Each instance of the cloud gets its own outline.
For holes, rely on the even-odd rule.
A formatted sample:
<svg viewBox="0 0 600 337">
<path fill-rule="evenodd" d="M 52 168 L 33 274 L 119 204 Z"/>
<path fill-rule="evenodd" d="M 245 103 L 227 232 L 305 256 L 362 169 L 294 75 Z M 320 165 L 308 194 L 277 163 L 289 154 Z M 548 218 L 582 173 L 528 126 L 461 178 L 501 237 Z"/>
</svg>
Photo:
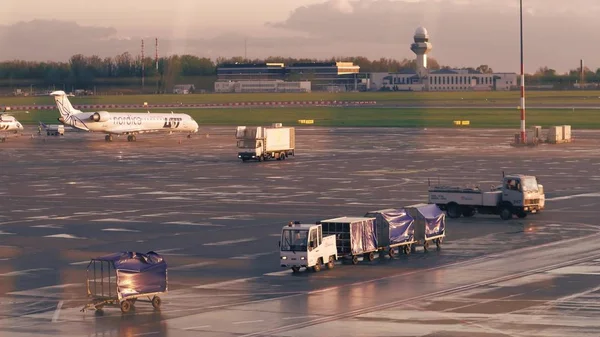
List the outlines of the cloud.
<svg viewBox="0 0 600 337">
<path fill-rule="evenodd" d="M 179 35 L 174 38 L 159 37 L 159 52 L 161 56 L 187 53 L 214 59 L 218 57 L 244 56 L 246 38 L 248 58 L 278 56 L 313 58 L 328 58 L 336 56 L 364 56 L 372 59 L 381 57 L 401 59 L 415 57 L 410 48 L 415 30 L 420 25 L 428 29 L 433 47 L 431 55 L 444 65 L 457 66 L 475 66 L 487 64 L 497 71 L 518 72 L 520 66 L 518 1 L 476 0 L 329 0 L 319 3 L 298 7 L 280 21 L 265 24 L 264 30 L 253 35 L 247 31 L 237 31 L 224 22 L 223 27 L 211 29 L 211 39 L 198 34 Z M 578 67 L 580 58 L 592 69 L 600 67 L 596 54 L 600 54 L 600 37 L 594 33 L 600 29 L 600 0 L 571 0 L 567 3 L 559 0 L 526 0 L 524 17 L 525 39 L 525 68 L 530 73 L 542 66 L 548 66 L 562 72 Z M 135 56 L 140 54 L 140 37 L 119 38 L 118 31 L 113 27 L 90 27 L 71 22 L 34 20 L 9 26 L 0 26 L 0 45 L 9 47 L 0 48 L 0 60 L 20 59 L 41 61 L 46 60 L 66 61 L 74 54 L 97 55 L 101 57 L 114 56 L 127 51 Z M 154 55 L 154 36 L 146 42 L 146 55 Z M 194 31 L 193 23 L 189 23 L 188 30 Z M 168 35 L 171 30 L 164 29 Z"/>
<path fill-rule="evenodd" d="M 346 0 L 343 5 L 352 7 L 352 12 L 340 12 L 337 8 L 339 2 L 331 0 L 323 3 L 298 8 L 285 20 L 269 24 L 270 27 L 306 34 L 314 39 L 347 44 L 343 50 L 353 55 L 376 54 L 399 58 L 412 57 L 409 47 L 416 27 L 423 25 L 429 30 L 433 47 L 431 55 L 445 64 L 458 66 L 475 65 L 487 63 L 497 70 L 516 71 L 519 67 L 519 13 L 518 2 L 508 5 L 505 1 L 489 0 L 471 0 L 453 1 L 431 0 L 412 1 L 392 0 Z M 567 2 L 554 0 L 527 0 L 524 11 L 524 26 L 526 61 L 528 72 L 544 65 L 564 70 L 575 68 L 580 58 L 594 59 L 600 51 L 600 40 L 594 32 L 600 30 L 600 22 L 595 19 L 600 13 L 600 2 L 596 0 L 574 0 Z M 366 45 L 374 46 L 375 50 L 365 50 Z"/>
</svg>

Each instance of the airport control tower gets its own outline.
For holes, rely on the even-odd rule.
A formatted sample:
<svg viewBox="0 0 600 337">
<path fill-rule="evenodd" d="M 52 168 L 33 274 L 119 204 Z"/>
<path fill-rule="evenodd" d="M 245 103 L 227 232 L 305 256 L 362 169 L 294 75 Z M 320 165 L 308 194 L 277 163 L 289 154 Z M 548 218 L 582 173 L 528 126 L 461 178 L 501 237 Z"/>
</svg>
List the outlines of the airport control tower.
<svg viewBox="0 0 600 337">
<path fill-rule="evenodd" d="M 417 73 L 420 78 L 426 77 L 428 72 L 427 67 L 427 53 L 431 52 L 432 46 L 429 42 L 429 35 L 427 31 L 424 27 L 419 27 L 415 32 L 414 39 L 414 43 L 411 44 L 411 50 L 418 56 L 416 61 L 417 65 Z"/>
</svg>

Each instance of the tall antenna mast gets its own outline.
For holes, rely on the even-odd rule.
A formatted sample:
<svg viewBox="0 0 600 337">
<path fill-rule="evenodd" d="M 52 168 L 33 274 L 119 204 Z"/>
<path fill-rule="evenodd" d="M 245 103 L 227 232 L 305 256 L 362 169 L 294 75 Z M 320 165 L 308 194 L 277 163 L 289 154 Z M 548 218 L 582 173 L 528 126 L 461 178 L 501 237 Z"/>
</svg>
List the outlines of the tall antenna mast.
<svg viewBox="0 0 600 337">
<path fill-rule="evenodd" d="M 158 38 L 155 38 L 155 62 L 157 73 L 158 71 Z"/>
<path fill-rule="evenodd" d="M 144 41 L 142 38 L 141 43 L 141 67 L 142 75 L 141 73 L 142 83 L 142 91 L 144 87 Z"/>
<path fill-rule="evenodd" d="M 522 144 L 526 143 L 525 118 L 525 82 L 524 67 L 523 44 L 523 0 L 520 0 L 520 32 L 521 66 L 521 121 L 520 140 Z"/>
<path fill-rule="evenodd" d="M 244 53 L 244 59 L 246 62 L 247 58 L 247 38 L 245 38 L 244 45 L 245 52 Z"/>
</svg>

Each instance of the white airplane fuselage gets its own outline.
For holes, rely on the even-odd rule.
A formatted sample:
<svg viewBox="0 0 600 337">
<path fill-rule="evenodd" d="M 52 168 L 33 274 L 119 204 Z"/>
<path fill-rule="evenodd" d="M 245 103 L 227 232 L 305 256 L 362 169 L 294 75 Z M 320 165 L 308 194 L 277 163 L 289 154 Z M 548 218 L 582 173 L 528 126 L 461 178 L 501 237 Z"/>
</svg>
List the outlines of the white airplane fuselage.
<svg viewBox="0 0 600 337">
<path fill-rule="evenodd" d="M 187 114 L 177 113 L 162 113 L 112 112 L 103 111 L 89 112 L 83 112 L 74 108 L 69 101 L 65 92 L 61 91 L 57 91 L 50 94 L 55 97 L 55 101 L 60 115 L 59 121 L 65 125 L 84 131 L 105 133 L 107 142 L 113 139 L 111 135 L 128 135 L 128 140 L 135 140 L 135 134 L 154 132 L 182 132 L 191 134 L 198 132 L 199 127 L 196 121 Z"/>
<path fill-rule="evenodd" d="M 73 114 L 66 118 L 62 117 L 59 120 L 64 124 L 82 130 L 93 132 L 99 132 L 107 134 L 132 134 L 152 132 L 181 132 L 194 133 L 198 131 L 198 124 L 188 114 L 168 113 L 134 113 L 98 111 L 100 112 L 84 112 Z"/>
<path fill-rule="evenodd" d="M 0 116 L 0 132 L 13 132 L 17 133 L 24 130 L 23 126 L 13 117 L 11 116 Z"/>
</svg>

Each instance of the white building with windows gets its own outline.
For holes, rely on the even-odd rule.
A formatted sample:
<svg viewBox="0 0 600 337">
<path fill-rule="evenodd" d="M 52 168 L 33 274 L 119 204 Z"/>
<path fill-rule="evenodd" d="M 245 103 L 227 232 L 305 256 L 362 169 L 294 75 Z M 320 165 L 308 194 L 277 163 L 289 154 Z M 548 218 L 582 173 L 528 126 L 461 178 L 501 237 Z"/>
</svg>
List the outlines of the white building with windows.
<svg viewBox="0 0 600 337">
<path fill-rule="evenodd" d="M 489 91 L 493 90 L 502 91 L 510 90 L 518 87 L 517 77 L 517 73 L 484 73 L 467 69 L 451 69 L 429 70 L 427 67 L 427 54 L 431 51 L 432 47 L 427 30 L 420 26 L 415 33 L 414 42 L 411 46 L 411 50 L 417 55 L 417 69 L 404 71 L 396 73 L 370 73 L 371 90 L 410 91 Z"/>
<path fill-rule="evenodd" d="M 215 93 L 258 93 L 262 92 L 297 93 L 304 93 L 311 92 L 311 81 L 294 81 L 296 82 L 279 80 L 245 80 L 243 81 L 216 81 L 214 84 Z"/>
</svg>

